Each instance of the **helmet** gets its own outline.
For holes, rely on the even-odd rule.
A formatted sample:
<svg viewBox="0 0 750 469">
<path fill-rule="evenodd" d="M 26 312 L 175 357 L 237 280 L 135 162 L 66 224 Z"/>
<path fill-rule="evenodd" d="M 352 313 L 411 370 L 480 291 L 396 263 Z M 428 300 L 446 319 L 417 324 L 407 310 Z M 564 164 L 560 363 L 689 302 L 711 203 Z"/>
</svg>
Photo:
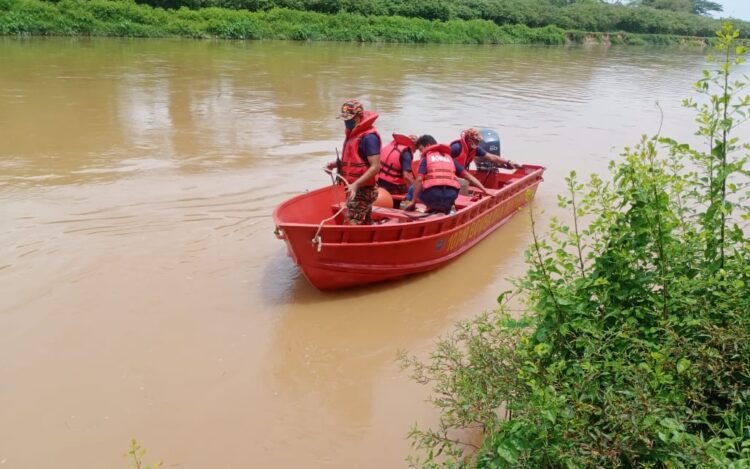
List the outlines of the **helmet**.
<svg viewBox="0 0 750 469">
<path fill-rule="evenodd" d="M 364 112 L 364 108 L 360 101 L 356 99 L 349 99 L 342 104 L 341 108 L 341 112 L 339 118 L 346 120 L 352 119 L 354 117 Z"/>
<path fill-rule="evenodd" d="M 464 137 L 467 143 L 473 143 L 477 144 L 482 141 L 481 133 L 475 128 L 470 128 L 464 131 Z"/>
</svg>

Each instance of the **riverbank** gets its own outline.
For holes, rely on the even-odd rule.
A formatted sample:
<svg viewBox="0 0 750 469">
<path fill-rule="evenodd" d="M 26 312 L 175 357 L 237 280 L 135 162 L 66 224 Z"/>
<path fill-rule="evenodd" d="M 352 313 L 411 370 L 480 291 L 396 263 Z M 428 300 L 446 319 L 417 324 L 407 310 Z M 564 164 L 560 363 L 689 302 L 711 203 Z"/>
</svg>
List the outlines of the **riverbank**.
<svg viewBox="0 0 750 469">
<path fill-rule="evenodd" d="M 750 147 L 741 141 L 750 104 L 744 46 L 737 44 L 738 32 L 728 23 L 717 35 L 717 62 L 711 59 L 686 103 L 708 102 L 685 107 L 695 110 L 694 134 L 709 143 L 697 146 L 658 134 L 625 148 L 619 158 L 611 161 L 609 175 L 580 179 L 574 169 L 564 178 L 568 190 L 557 198 L 568 215 L 553 219 L 546 234 L 539 230 L 539 210 L 529 210 L 532 240 L 525 254 L 529 272 L 514 282 L 516 288 L 499 294 L 497 311 L 460 324 L 438 341 L 427 360 L 402 355 L 402 362 L 417 383 L 430 385 L 434 406 L 441 411 L 440 424 L 426 430 L 414 428 L 409 436 L 419 453 L 412 458 L 415 467 L 498 469 L 626 467 L 635 468 L 747 468 L 750 461 L 750 414 L 746 391 L 750 386 L 750 252 L 744 220 L 750 219 L 744 188 L 748 182 L 746 166 Z"/>
<path fill-rule="evenodd" d="M 346 13 L 328 14 L 281 9 L 255 12 L 214 8 L 169 10 L 125 1 L 103 0 L 63 0 L 57 3 L 50 3 L 38 0 L 0 0 L 0 36 L 89 36 L 132 37 L 181 37 L 205 39 L 271 39 L 282 40 L 403 43 L 524 44 L 587 44 L 591 43 L 640 45 L 647 44 L 705 44 L 708 39 L 673 35 L 618 33 L 592 33 L 580 31 L 567 31 L 555 26 L 534 28 L 523 25 L 500 25 L 484 20 L 470 20 L 432 21 L 423 19 L 385 16 L 364 16 Z"/>
</svg>

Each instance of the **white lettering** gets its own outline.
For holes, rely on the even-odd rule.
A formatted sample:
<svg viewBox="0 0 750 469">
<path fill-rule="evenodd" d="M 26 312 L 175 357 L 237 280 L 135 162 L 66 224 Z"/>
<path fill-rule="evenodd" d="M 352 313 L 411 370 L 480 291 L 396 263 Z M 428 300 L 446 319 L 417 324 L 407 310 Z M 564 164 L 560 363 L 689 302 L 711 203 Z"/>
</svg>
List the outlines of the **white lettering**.
<svg viewBox="0 0 750 469">
<path fill-rule="evenodd" d="M 438 154 L 432 154 L 431 156 L 430 154 L 431 162 L 450 162 L 452 161 L 450 157 L 444 155 Z"/>
</svg>

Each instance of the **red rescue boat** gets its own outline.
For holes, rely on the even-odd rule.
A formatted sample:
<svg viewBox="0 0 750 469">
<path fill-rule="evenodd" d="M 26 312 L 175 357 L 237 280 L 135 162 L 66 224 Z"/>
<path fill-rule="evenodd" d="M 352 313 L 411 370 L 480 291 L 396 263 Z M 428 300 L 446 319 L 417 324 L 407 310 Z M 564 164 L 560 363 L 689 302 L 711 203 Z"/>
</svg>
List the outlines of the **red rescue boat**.
<svg viewBox="0 0 750 469">
<path fill-rule="evenodd" d="M 277 237 L 285 241 L 290 257 L 294 260 L 310 283 L 321 290 L 339 289 L 399 278 L 437 268 L 458 257 L 507 221 L 534 197 L 545 168 L 533 165 L 524 165 L 511 173 L 492 171 L 470 171 L 485 185 L 490 195 L 486 195 L 471 187 L 468 195 L 460 195 L 455 204 L 457 210 L 449 215 L 421 213 L 424 207 L 418 204 L 416 212 L 373 206 L 373 225 L 344 225 L 345 192 L 343 186 L 333 185 L 299 195 L 280 204 L 273 213 Z"/>
</svg>

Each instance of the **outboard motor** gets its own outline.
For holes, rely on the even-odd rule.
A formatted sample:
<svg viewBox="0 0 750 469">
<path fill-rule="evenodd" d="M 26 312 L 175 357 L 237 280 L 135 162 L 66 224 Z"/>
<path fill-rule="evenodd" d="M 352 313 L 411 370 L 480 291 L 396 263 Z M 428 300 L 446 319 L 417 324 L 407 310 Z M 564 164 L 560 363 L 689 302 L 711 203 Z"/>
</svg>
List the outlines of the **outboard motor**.
<svg viewBox="0 0 750 469">
<path fill-rule="evenodd" d="M 487 152 L 499 156 L 501 155 L 501 143 L 499 135 L 497 132 L 491 129 L 484 128 L 480 128 L 479 131 L 483 141 L 478 145 Z M 481 163 L 475 159 L 475 164 L 477 165 L 477 169 L 481 171 L 493 171 L 494 167 L 491 163 Z"/>
</svg>

